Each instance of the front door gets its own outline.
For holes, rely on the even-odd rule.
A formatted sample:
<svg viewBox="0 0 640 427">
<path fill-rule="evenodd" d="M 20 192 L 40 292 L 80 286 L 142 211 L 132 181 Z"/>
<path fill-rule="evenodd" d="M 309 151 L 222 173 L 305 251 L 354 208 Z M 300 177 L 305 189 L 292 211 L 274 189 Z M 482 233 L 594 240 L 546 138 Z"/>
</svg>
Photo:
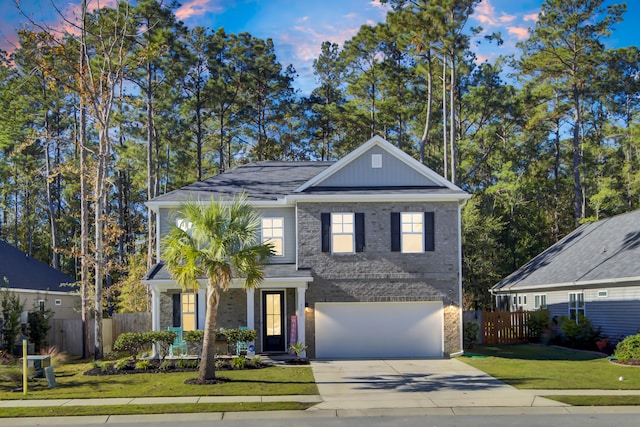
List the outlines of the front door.
<svg viewBox="0 0 640 427">
<path fill-rule="evenodd" d="M 285 352 L 284 310 L 284 291 L 264 291 L 262 295 L 263 317 L 263 351 L 268 352 Z"/>
</svg>

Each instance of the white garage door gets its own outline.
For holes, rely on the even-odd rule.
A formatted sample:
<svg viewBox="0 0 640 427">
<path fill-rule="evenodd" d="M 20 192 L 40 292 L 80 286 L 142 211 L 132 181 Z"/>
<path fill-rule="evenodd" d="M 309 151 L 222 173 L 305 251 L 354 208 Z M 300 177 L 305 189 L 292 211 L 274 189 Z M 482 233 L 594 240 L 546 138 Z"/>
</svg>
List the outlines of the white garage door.
<svg viewBox="0 0 640 427">
<path fill-rule="evenodd" d="M 441 302 L 377 302 L 373 303 L 358 302 L 354 303 L 315 303 L 315 333 L 317 358 L 383 358 L 406 357 L 442 357 L 443 351 L 442 347 L 443 319 Z"/>
</svg>

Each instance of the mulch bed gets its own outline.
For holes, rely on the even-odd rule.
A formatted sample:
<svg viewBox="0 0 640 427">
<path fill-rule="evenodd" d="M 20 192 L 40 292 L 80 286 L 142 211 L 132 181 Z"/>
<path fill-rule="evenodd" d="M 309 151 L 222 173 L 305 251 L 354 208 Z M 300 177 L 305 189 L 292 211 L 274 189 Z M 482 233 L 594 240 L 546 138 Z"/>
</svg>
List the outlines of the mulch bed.
<svg viewBox="0 0 640 427">
<path fill-rule="evenodd" d="M 310 363 L 308 359 L 302 358 L 296 358 L 298 359 L 294 359 L 286 360 L 285 363 L 289 365 L 309 365 Z"/>
</svg>

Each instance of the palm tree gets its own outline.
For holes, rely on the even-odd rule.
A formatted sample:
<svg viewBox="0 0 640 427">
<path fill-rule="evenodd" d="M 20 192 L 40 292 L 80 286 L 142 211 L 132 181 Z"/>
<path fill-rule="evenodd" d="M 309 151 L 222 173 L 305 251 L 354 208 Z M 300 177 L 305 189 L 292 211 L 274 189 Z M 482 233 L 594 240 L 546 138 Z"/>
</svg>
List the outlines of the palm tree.
<svg viewBox="0 0 640 427">
<path fill-rule="evenodd" d="M 198 279 L 207 278 L 207 305 L 202 355 L 197 382 L 201 383 L 215 379 L 215 335 L 218 308 L 221 292 L 226 291 L 234 277 L 242 278 L 244 289 L 256 287 L 263 278 L 263 265 L 271 254 L 272 244 L 259 244 L 258 238 L 259 224 L 259 216 L 247 202 L 245 197 L 240 196 L 228 202 L 217 202 L 212 199 L 210 204 L 204 204 L 193 201 L 183 203 L 177 212 L 181 226 L 174 225 L 163 240 L 163 258 L 169 271 L 183 290 L 198 288 Z"/>
</svg>

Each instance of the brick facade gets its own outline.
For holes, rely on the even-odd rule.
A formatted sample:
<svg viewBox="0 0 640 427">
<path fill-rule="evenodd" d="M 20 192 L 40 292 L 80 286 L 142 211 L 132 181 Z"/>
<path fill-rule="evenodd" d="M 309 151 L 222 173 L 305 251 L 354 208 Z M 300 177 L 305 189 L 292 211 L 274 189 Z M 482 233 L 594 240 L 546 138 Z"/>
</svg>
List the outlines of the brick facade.
<svg viewBox="0 0 640 427">
<path fill-rule="evenodd" d="M 374 302 L 379 301 L 442 301 L 445 308 L 444 321 L 445 353 L 450 354 L 460 351 L 460 337 L 458 267 L 458 203 L 433 202 L 429 203 L 352 203 L 346 204 L 298 203 L 298 262 L 300 268 L 311 268 L 314 279 L 306 293 L 306 300 L 313 310 L 315 302 L 350 301 Z M 352 254 L 335 254 L 321 252 L 321 216 L 322 212 L 362 212 L 365 216 L 365 251 Z M 435 251 L 416 254 L 407 254 L 391 251 L 391 212 L 421 212 L 430 211 L 435 213 Z M 315 320 L 312 310 L 306 316 L 306 335 L 309 357 L 315 357 Z"/>
</svg>

